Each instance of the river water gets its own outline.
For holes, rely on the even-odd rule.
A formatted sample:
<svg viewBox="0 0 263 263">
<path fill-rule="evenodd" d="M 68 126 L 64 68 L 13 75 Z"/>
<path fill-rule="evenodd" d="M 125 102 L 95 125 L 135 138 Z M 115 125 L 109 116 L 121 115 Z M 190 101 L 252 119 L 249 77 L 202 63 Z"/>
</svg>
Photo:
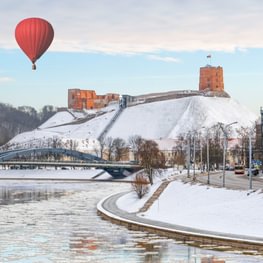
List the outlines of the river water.
<svg viewBox="0 0 263 263">
<path fill-rule="evenodd" d="M 126 191 L 130 189 L 130 185 L 126 183 L 90 183 L 56 183 L 52 182 L 0 181 L 0 262 L 25 263 L 60 263 L 64 262 L 77 263 L 88 262 L 99 263 L 103 262 L 118 263 L 140 263 L 161 262 L 194 263 L 253 262 L 263 262 L 263 257 L 259 255 L 250 256 L 241 254 L 237 251 L 233 253 L 215 251 L 196 248 L 178 241 L 143 232 L 129 230 L 124 227 L 112 224 L 96 215 L 96 205 L 102 198 L 115 192 Z"/>
</svg>

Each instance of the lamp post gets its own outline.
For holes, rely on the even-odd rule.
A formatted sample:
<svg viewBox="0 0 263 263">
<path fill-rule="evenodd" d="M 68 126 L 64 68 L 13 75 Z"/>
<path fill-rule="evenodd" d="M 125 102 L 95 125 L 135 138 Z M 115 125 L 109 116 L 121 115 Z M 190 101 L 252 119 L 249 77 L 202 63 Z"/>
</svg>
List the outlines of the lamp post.
<svg viewBox="0 0 263 263">
<path fill-rule="evenodd" d="M 252 189 L 252 145 L 251 141 L 252 131 L 249 131 L 249 189 Z"/>
<path fill-rule="evenodd" d="M 188 140 L 187 155 L 187 178 L 190 178 L 190 149 L 191 145 L 190 147 L 191 141 L 191 136 L 189 132 L 187 136 L 188 137 L 187 140 Z"/>
<path fill-rule="evenodd" d="M 202 145 L 203 147 L 202 143 L 202 139 L 201 132 L 199 132 L 199 138 L 200 142 L 199 140 L 200 146 L 199 144 L 200 150 L 200 172 L 203 173 L 203 152 Z"/>
<path fill-rule="evenodd" d="M 252 189 L 252 138 L 255 127 L 252 127 L 249 131 L 249 189 Z"/>
<path fill-rule="evenodd" d="M 238 122 L 234 122 L 230 123 L 226 125 L 222 123 L 217 123 L 219 124 L 221 129 L 222 129 L 224 135 L 223 148 L 223 181 L 222 186 L 225 187 L 225 164 L 226 158 L 227 138 L 228 133 L 227 128 L 228 128 L 232 125 L 237 123 Z"/>
<path fill-rule="evenodd" d="M 195 166 L 195 160 L 196 150 L 195 147 L 196 149 L 195 142 L 196 140 L 195 135 L 196 135 L 194 132 L 193 141 L 193 181 L 197 180 L 196 179 Z"/>
<path fill-rule="evenodd" d="M 211 126 L 213 127 L 207 128 L 206 140 L 207 156 L 207 166 L 206 164 L 207 168 L 207 184 L 210 184 L 210 162 L 209 151 L 210 153 L 209 148 L 209 133 L 210 129 L 214 127 L 215 126 Z M 206 127 L 204 126 L 201 128 L 205 129 Z"/>
<path fill-rule="evenodd" d="M 207 136 L 207 184 L 210 184 L 210 170 L 209 155 L 209 136 Z"/>
<path fill-rule="evenodd" d="M 190 171 L 191 155 L 191 149 L 192 137 L 193 139 L 193 179 L 191 180 L 195 181 L 196 180 L 195 163 L 196 152 L 196 147 L 195 142 L 196 144 L 196 137 L 195 139 L 196 133 L 196 132 L 194 129 L 193 136 L 191 131 L 189 131 L 187 135 L 188 137 L 188 141 L 187 158 L 187 177 L 190 178 Z"/>
</svg>

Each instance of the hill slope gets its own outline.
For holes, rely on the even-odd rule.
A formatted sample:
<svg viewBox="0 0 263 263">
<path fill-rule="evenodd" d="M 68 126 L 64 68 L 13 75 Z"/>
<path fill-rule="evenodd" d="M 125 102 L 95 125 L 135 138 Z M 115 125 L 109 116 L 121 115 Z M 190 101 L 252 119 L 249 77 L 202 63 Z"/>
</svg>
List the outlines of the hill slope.
<svg viewBox="0 0 263 263">
<path fill-rule="evenodd" d="M 113 137 L 120 137 L 127 140 L 130 135 L 139 135 L 145 138 L 152 139 L 169 138 L 173 139 L 192 130 L 200 130 L 203 126 L 210 127 L 218 122 L 221 122 L 227 124 L 233 122 L 238 121 L 237 127 L 245 127 L 253 125 L 258 116 L 250 111 L 236 101 L 230 98 L 208 97 L 197 96 L 171 100 L 170 100 L 138 105 L 134 107 L 126 108 L 107 135 Z"/>
<path fill-rule="evenodd" d="M 208 97 L 197 96 L 178 99 L 154 102 L 125 108 L 109 130 L 106 135 L 108 137 L 120 137 L 127 141 L 130 136 L 137 135 L 147 139 L 174 139 L 181 134 L 185 134 L 193 129 L 199 130 L 203 127 L 210 127 L 218 122 L 221 122 L 226 124 L 237 121 L 235 128 L 252 126 L 256 120 L 258 116 L 244 107 L 236 101 L 230 98 Z M 60 138 L 65 144 L 73 141 L 78 144 L 77 149 L 82 150 L 91 150 L 98 145 L 97 139 L 102 132 L 112 119 L 118 110 L 118 104 L 115 104 L 101 110 L 88 113 L 94 115 L 89 118 L 83 116 L 79 113 L 78 119 L 83 121 L 77 122 L 73 112 L 59 112 L 38 128 L 30 132 L 19 134 L 10 141 L 11 144 L 19 144 L 21 147 L 50 146 L 54 138 Z"/>
</svg>

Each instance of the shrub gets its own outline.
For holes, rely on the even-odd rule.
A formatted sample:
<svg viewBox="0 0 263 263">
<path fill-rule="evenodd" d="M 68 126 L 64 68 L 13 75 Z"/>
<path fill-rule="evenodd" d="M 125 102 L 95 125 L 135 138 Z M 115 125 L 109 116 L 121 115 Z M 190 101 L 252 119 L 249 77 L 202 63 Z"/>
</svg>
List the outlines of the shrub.
<svg viewBox="0 0 263 263">
<path fill-rule="evenodd" d="M 143 174 L 138 174 L 135 176 L 135 180 L 132 183 L 132 187 L 135 192 L 136 192 L 139 199 L 141 199 L 147 192 L 148 194 L 149 188 L 149 181 L 148 177 Z"/>
</svg>

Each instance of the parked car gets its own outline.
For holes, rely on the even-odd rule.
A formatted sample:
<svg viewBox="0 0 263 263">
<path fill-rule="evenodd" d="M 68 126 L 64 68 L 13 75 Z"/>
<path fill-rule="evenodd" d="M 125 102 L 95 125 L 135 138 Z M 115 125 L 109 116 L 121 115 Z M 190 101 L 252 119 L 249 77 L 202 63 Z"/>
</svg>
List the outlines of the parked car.
<svg viewBox="0 0 263 263">
<path fill-rule="evenodd" d="M 259 169 L 255 167 L 252 167 L 251 172 L 253 176 L 255 176 L 259 174 Z M 247 176 L 249 176 L 249 168 L 247 171 Z"/>
<path fill-rule="evenodd" d="M 234 173 L 237 174 L 244 174 L 245 173 L 245 169 L 244 165 L 240 164 L 236 164 L 234 168 Z"/>
</svg>

